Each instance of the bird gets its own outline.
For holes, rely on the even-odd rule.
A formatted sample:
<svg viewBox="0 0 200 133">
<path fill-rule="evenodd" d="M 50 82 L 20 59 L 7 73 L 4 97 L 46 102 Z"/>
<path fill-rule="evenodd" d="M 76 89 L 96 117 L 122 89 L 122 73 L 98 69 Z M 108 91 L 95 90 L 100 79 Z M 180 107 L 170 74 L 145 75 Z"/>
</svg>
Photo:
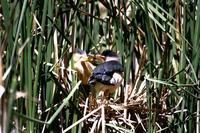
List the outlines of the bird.
<svg viewBox="0 0 200 133">
<path fill-rule="evenodd" d="M 81 80 L 83 85 L 87 85 L 88 81 L 89 76 L 90 77 L 92 70 L 96 67 L 88 61 L 88 57 L 85 51 L 82 50 L 77 48 L 75 51 L 76 52 L 72 55 L 73 63 L 74 63 L 73 66 L 76 72 L 77 72 L 77 76 L 79 80 Z"/>
<path fill-rule="evenodd" d="M 103 98 L 107 99 L 107 97 L 111 94 L 121 85 L 123 80 L 123 76 L 124 70 L 122 64 L 120 63 L 120 59 L 118 55 L 114 52 L 110 50 L 105 50 L 101 55 L 105 57 L 105 61 L 94 68 L 90 77 L 89 78 L 88 83 L 91 87 L 91 101 L 96 98 L 96 94 L 100 92 L 103 92 Z"/>
<path fill-rule="evenodd" d="M 76 72 L 77 72 L 77 76 L 79 80 L 81 80 L 83 85 L 88 85 L 88 80 L 91 75 L 91 74 L 93 70 L 96 66 L 95 67 L 95 62 L 100 62 L 100 63 L 104 62 L 105 58 L 105 57 L 99 54 L 88 54 L 84 51 L 78 48 L 76 48 L 74 54 L 73 53 L 72 58 L 74 63 L 73 66 Z"/>
</svg>

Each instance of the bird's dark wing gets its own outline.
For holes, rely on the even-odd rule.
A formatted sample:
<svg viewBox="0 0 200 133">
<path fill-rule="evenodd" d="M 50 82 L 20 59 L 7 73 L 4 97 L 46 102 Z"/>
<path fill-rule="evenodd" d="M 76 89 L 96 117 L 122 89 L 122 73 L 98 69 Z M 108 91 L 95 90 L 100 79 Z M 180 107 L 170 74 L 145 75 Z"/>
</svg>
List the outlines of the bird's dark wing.
<svg viewBox="0 0 200 133">
<path fill-rule="evenodd" d="M 105 62 L 99 65 L 94 69 L 92 74 L 88 82 L 89 84 L 93 84 L 96 81 L 100 82 L 104 84 L 113 84 L 109 81 L 112 79 L 114 73 L 121 73 L 123 72 L 123 68 L 121 64 L 117 61 L 107 61 L 109 62 Z"/>
</svg>

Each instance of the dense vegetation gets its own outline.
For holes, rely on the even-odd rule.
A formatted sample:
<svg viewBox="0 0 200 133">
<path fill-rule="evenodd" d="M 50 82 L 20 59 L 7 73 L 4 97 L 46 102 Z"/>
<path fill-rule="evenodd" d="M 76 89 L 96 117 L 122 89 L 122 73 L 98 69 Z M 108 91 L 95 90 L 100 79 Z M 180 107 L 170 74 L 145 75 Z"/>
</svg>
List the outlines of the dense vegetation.
<svg viewBox="0 0 200 133">
<path fill-rule="evenodd" d="M 1 105 L 0 103 L 1 132 L 74 132 L 98 132 L 106 130 L 108 132 L 147 132 L 151 133 L 156 132 L 186 132 L 191 133 L 196 132 L 200 132 L 200 119 L 199 114 L 200 109 L 199 94 L 200 90 L 199 83 L 200 74 L 199 70 L 200 50 L 200 1 L 194 0 L 166 0 L 129 0 L 108 1 L 100 0 L 99 1 L 85 0 L 76 1 L 70 0 L 1 0 L 0 11 L 0 88 L 1 96 L 0 94 Z M 73 62 L 70 57 L 76 48 L 80 48 L 88 53 L 99 53 L 106 49 L 111 49 L 119 53 L 124 69 L 124 79 L 123 83 L 113 96 L 113 100 L 106 106 L 102 105 L 95 109 L 91 110 L 87 108 L 89 104 L 87 99 L 88 87 L 81 84 L 73 67 Z"/>
</svg>

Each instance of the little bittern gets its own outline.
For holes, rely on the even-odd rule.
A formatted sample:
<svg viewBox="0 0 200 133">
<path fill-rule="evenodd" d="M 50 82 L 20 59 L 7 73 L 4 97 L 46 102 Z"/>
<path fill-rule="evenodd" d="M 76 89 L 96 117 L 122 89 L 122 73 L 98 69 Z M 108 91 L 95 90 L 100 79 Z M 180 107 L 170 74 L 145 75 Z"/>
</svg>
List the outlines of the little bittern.
<svg viewBox="0 0 200 133">
<path fill-rule="evenodd" d="M 92 86 L 92 88 L 91 92 L 93 97 L 96 97 L 96 93 L 102 91 L 104 96 L 107 96 L 115 91 L 121 84 L 123 80 L 123 67 L 121 63 L 120 62 L 118 55 L 110 50 L 107 50 L 103 52 L 102 55 L 105 56 L 105 62 L 102 63 L 97 66 L 94 69 L 88 81 L 88 84 Z"/>
</svg>

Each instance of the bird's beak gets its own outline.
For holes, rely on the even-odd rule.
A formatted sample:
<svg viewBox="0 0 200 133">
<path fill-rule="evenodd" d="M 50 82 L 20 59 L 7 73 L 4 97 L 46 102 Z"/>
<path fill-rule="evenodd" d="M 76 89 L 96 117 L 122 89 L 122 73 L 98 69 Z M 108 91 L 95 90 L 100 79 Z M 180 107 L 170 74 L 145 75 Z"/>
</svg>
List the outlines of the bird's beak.
<svg viewBox="0 0 200 133">
<path fill-rule="evenodd" d="M 103 61 L 104 62 L 106 58 L 105 56 L 98 54 L 96 56 L 97 60 Z"/>
<path fill-rule="evenodd" d="M 99 54 L 95 54 L 94 56 L 94 54 L 90 54 L 89 56 L 88 54 L 88 60 L 91 62 L 97 61 L 102 63 L 103 62 L 105 61 L 105 56 Z"/>
</svg>

